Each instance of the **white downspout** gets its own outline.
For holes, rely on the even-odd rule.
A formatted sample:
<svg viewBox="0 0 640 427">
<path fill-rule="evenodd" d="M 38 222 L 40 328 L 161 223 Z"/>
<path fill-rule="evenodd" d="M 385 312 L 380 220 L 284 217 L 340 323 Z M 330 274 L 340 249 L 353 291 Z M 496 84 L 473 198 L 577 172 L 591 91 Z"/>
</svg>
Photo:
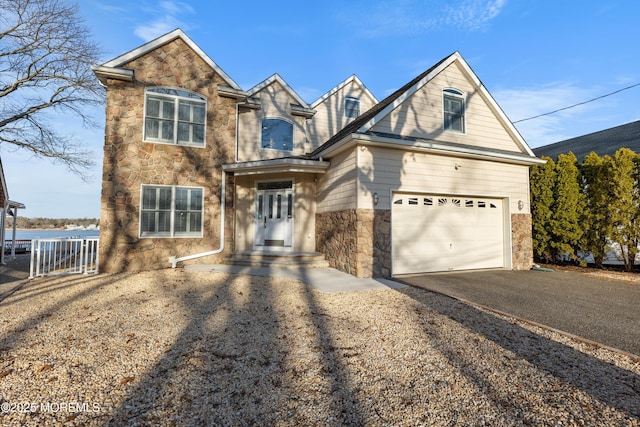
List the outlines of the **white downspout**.
<svg viewBox="0 0 640 427">
<path fill-rule="evenodd" d="M 236 116 L 235 119 L 236 126 L 235 135 L 235 163 L 239 162 L 238 161 L 238 127 L 239 121 L 238 123 L 239 117 L 239 102 L 236 102 L 235 111 Z"/>
<path fill-rule="evenodd" d="M 2 207 L 2 211 L 0 221 L 0 226 L 2 227 L 0 230 L 0 242 L 1 246 L 0 259 L 0 266 L 5 264 L 5 242 L 6 220 L 6 212 L 8 208 L 8 204 L 7 206 Z"/>
<path fill-rule="evenodd" d="M 220 207 L 221 205 L 220 234 L 220 246 L 218 249 L 202 253 L 177 258 L 174 256 L 169 257 L 169 261 L 172 265 L 172 268 L 176 268 L 178 262 L 180 262 L 221 253 L 224 249 L 225 234 L 226 196 L 226 172 L 222 169 L 221 192 L 221 200 Z"/>
</svg>

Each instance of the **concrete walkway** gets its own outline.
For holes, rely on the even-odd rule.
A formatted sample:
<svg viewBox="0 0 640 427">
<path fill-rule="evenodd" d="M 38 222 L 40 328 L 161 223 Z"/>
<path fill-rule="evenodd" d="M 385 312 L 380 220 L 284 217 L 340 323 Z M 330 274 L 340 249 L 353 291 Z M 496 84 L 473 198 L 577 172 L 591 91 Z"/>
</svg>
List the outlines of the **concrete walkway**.
<svg viewBox="0 0 640 427">
<path fill-rule="evenodd" d="M 243 274 L 256 276 L 290 278 L 299 280 L 325 293 L 357 291 L 381 289 L 398 289 L 408 286 L 392 280 L 381 278 L 370 279 L 362 278 L 357 278 L 351 275 L 332 268 L 278 268 L 224 265 L 217 265 L 188 265 L 184 267 L 185 270 L 198 271 L 212 271 L 235 274 Z"/>
</svg>

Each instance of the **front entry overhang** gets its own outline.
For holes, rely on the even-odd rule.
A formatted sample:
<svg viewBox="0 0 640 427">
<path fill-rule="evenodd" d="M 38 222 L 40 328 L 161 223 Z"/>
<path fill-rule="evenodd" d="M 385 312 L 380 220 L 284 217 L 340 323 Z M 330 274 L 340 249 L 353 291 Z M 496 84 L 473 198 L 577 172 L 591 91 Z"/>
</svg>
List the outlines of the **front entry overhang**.
<svg viewBox="0 0 640 427">
<path fill-rule="evenodd" d="M 319 177 L 327 172 L 330 162 L 300 158 L 279 158 L 273 159 L 229 164 L 223 165 L 224 173 L 234 175 L 234 253 L 256 252 L 269 253 L 275 252 L 306 253 L 315 252 L 315 220 L 316 186 Z"/>
<path fill-rule="evenodd" d="M 274 159 L 227 164 L 223 165 L 223 171 L 231 173 L 237 176 L 246 175 L 255 175 L 277 173 L 316 173 L 324 174 L 330 165 L 329 161 L 300 159 L 296 158 L 281 158 Z"/>
</svg>

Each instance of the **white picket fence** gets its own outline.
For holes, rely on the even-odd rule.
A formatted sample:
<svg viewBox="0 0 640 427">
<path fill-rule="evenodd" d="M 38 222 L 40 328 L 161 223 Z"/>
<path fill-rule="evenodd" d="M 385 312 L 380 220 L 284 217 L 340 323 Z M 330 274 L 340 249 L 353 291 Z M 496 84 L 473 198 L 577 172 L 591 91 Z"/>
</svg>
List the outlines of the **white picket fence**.
<svg viewBox="0 0 640 427">
<path fill-rule="evenodd" d="M 30 278 L 41 276 L 57 274 L 97 274 L 99 265 L 98 253 L 99 237 L 88 237 L 84 238 L 59 238 L 37 239 L 32 240 L 31 247 Z"/>
</svg>

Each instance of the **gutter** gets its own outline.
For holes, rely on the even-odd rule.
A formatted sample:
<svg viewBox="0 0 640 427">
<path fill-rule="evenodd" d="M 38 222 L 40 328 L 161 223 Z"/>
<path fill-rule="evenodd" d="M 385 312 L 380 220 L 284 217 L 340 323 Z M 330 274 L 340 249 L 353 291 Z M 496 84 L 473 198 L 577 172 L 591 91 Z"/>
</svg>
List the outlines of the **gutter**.
<svg viewBox="0 0 640 427">
<path fill-rule="evenodd" d="M 169 261 L 175 270 L 177 263 L 185 261 L 218 254 L 224 251 L 225 234 L 226 196 L 226 173 L 223 169 L 222 173 L 221 188 L 221 200 L 220 204 L 221 208 L 220 231 L 220 246 L 218 249 L 197 254 L 190 255 L 178 258 L 174 256 L 169 257 Z"/>
<path fill-rule="evenodd" d="M 322 156 L 330 156 L 338 153 L 357 144 L 387 148 L 396 148 L 442 155 L 455 156 L 484 160 L 490 160 L 508 163 L 527 165 L 542 164 L 546 162 L 536 157 L 532 157 L 521 154 L 501 151 L 493 151 L 474 147 L 440 142 L 435 140 L 430 140 L 415 138 L 401 139 L 369 134 L 352 133 L 347 135 L 337 142 L 324 150 L 315 152 L 315 157 Z"/>
</svg>

